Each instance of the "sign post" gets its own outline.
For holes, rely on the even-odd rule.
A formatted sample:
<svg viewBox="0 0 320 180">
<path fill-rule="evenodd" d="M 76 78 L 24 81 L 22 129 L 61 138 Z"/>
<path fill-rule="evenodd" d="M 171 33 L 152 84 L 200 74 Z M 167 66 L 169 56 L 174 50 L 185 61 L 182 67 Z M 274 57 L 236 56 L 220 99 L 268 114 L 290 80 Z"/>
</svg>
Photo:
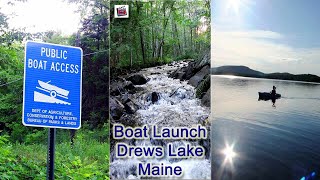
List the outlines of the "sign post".
<svg viewBox="0 0 320 180">
<path fill-rule="evenodd" d="M 49 180 L 53 180 L 54 178 L 54 167 L 55 149 L 55 141 L 56 129 L 54 128 L 49 128 L 48 137 L 48 145 L 47 162 L 47 179 Z"/>
<path fill-rule="evenodd" d="M 81 126 L 81 108 L 82 86 L 82 59 L 83 53 L 81 48 L 39 42 L 27 41 L 25 48 L 24 77 L 23 104 L 22 122 L 25 126 L 42 127 L 49 127 L 48 140 L 48 146 L 47 179 L 54 179 L 54 164 L 55 138 L 56 128 L 71 129 L 79 129 Z"/>
</svg>

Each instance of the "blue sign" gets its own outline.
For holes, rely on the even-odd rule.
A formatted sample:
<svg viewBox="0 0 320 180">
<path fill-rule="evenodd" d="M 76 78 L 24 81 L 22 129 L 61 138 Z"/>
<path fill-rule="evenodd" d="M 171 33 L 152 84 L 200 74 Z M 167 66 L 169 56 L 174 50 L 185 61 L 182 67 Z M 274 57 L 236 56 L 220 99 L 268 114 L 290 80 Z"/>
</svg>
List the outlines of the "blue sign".
<svg viewBox="0 0 320 180">
<path fill-rule="evenodd" d="M 24 77 L 23 106 L 22 121 L 25 126 L 27 126 L 73 129 L 79 129 L 81 125 L 81 108 L 82 86 L 82 59 L 83 53 L 81 48 L 37 42 L 27 41 L 25 48 Z"/>
</svg>

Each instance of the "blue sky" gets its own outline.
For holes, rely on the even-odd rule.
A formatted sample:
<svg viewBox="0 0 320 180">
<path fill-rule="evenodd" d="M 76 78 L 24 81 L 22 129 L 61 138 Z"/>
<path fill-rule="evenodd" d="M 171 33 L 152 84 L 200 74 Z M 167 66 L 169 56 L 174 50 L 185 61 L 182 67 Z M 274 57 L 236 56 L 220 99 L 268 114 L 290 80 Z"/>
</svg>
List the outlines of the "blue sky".
<svg viewBox="0 0 320 180">
<path fill-rule="evenodd" d="M 212 16 L 213 28 L 212 41 L 213 66 L 228 65 L 245 65 L 264 72 L 279 72 L 302 73 L 310 73 L 320 75 L 320 12 L 320 0 L 307 0 L 309 1 L 298 0 L 213 0 Z"/>
</svg>

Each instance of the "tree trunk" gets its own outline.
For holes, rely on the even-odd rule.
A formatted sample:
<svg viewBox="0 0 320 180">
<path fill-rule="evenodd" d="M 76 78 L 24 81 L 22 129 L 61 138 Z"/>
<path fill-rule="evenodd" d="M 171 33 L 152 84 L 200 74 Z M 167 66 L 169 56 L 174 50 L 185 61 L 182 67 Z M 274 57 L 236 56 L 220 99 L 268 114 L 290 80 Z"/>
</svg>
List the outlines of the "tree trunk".
<svg viewBox="0 0 320 180">
<path fill-rule="evenodd" d="M 158 54 L 161 54 L 163 53 L 160 51 L 164 50 L 162 49 L 164 45 L 164 41 L 166 29 L 170 16 L 172 12 L 173 4 L 174 6 L 175 1 L 171 1 L 171 4 L 169 14 L 167 18 L 166 15 L 166 11 L 165 4 L 163 4 L 164 8 L 163 6 L 163 14 L 164 20 L 163 18 L 163 23 L 162 38 L 159 45 L 159 50 Z M 161 55 L 161 59 L 162 59 L 162 55 Z"/>
<path fill-rule="evenodd" d="M 140 24 L 138 24 L 139 28 L 140 41 L 142 56 L 143 64 L 147 63 L 146 62 L 145 55 L 145 48 L 144 44 L 143 33 L 142 28 Z M 138 18 L 137 16 L 138 20 L 139 23 L 140 12 L 141 4 L 138 4 L 138 1 L 136 1 L 137 9 Z"/>
<path fill-rule="evenodd" d="M 187 45 L 186 32 L 185 25 L 183 25 L 183 29 L 184 39 L 183 52 L 185 55 L 185 50 Z M 185 10 L 183 7 L 183 20 L 185 20 Z"/>
</svg>

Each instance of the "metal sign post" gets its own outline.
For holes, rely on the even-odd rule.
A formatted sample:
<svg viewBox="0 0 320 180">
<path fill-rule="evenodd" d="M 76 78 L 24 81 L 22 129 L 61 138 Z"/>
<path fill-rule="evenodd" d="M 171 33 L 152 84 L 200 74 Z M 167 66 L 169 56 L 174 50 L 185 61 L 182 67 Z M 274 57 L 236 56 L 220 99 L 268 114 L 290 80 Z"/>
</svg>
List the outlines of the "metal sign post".
<svg viewBox="0 0 320 180">
<path fill-rule="evenodd" d="M 49 128 L 48 135 L 48 144 L 47 161 L 47 180 L 54 180 L 54 165 L 55 151 L 55 147 L 56 129 L 54 128 Z"/>
</svg>

